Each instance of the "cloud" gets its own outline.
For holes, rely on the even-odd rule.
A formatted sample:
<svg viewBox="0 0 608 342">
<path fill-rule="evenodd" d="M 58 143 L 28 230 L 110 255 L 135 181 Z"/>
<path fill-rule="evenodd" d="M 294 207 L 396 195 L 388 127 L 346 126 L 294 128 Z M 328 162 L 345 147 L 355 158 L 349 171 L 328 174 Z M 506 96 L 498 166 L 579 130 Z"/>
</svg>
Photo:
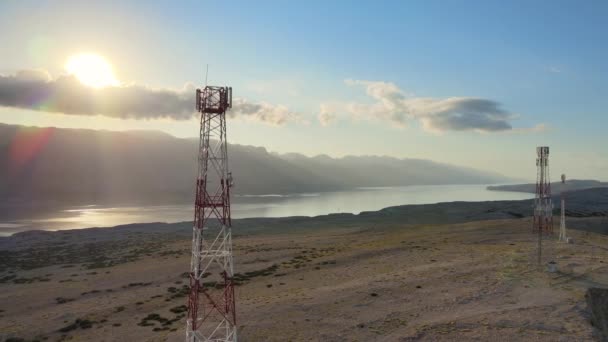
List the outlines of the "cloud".
<svg viewBox="0 0 608 342">
<path fill-rule="evenodd" d="M 151 119 L 168 118 L 176 120 L 189 120 L 195 115 L 194 88 L 193 84 L 187 84 L 182 90 L 164 89 L 155 89 L 138 85 L 130 85 L 100 88 L 94 88 L 83 85 L 74 76 L 61 76 L 53 80 L 47 71 L 41 70 L 24 70 L 18 72 L 14 75 L 0 76 L 0 106 L 11 107 L 58 113 L 78 115 L 101 115 L 114 118 L 131 119 Z M 243 118 L 275 125 L 281 125 L 296 118 L 296 114 L 289 111 L 285 106 L 251 102 L 241 98 L 234 98 L 233 108 L 228 115 L 233 118 Z"/>
<path fill-rule="evenodd" d="M 441 132 L 446 131 L 472 131 L 491 132 L 512 130 L 512 127 L 509 121 L 513 119 L 515 115 L 501 109 L 499 104 L 490 100 L 476 98 L 456 97 L 444 99 L 434 99 L 430 98 L 412 99 L 407 100 L 406 105 L 413 114 L 415 118 L 419 119 L 424 129 L 431 131 Z"/>
<path fill-rule="evenodd" d="M 532 126 L 534 127 L 515 128 L 510 131 L 510 133 L 536 133 L 545 132 L 551 130 L 553 130 L 553 128 L 543 123 Z"/>
<path fill-rule="evenodd" d="M 338 119 L 338 117 L 335 112 L 340 109 L 335 109 L 332 105 L 328 104 L 321 104 L 320 114 L 319 112 L 318 118 L 320 122 L 323 126 L 327 126 L 331 124 Z"/>
<path fill-rule="evenodd" d="M 327 103 L 321 105 L 319 119 L 324 126 L 336 120 L 341 115 L 345 114 L 356 119 L 376 119 L 388 121 L 398 126 L 406 126 L 409 120 L 419 121 L 425 130 L 434 132 L 459 131 L 496 132 L 513 130 L 510 122 L 517 116 L 501 108 L 500 104 L 492 100 L 469 97 L 456 97 L 442 98 L 416 97 L 403 91 L 393 83 L 376 81 L 346 80 L 345 83 L 350 86 L 364 86 L 367 96 L 375 101 L 371 103 L 360 103 L 356 102 L 344 103 Z"/>
<path fill-rule="evenodd" d="M 249 102 L 241 98 L 233 99 L 233 107 L 228 113 L 229 117 L 237 118 L 241 117 L 263 122 L 274 125 L 282 125 L 288 122 L 295 122 L 299 121 L 299 114 L 292 112 L 285 106 L 281 105 L 275 105 L 264 102 L 255 103 Z"/>
<path fill-rule="evenodd" d="M 551 73 L 562 73 L 563 70 L 559 67 L 555 66 L 548 66 L 544 67 L 544 70 Z"/>
<path fill-rule="evenodd" d="M 47 82 L 51 80 L 51 76 L 47 71 L 40 69 L 30 69 L 28 70 L 21 70 L 16 73 L 15 78 L 25 81 L 36 81 Z"/>
</svg>

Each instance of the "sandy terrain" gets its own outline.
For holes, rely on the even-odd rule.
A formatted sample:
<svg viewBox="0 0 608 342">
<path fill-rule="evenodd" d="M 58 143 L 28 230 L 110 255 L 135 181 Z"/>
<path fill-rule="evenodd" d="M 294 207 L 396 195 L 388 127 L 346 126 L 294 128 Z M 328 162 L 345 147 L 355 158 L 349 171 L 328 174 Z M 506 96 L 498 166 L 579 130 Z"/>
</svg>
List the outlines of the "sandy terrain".
<svg viewBox="0 0 608 342">
<path fill-rule="evenodd" d="M 364 225 L 359 227 L 304 230 L 288 233 L 261 233 L 234 238 L 236 271 L 240 273 L 267 270 L 266 275 L 255 275 L 236 288 L 240 341 L 345 341 L 476 340 L 579 341 L 592 339 L 593 333 L 586 310 L 584 292 L 590 286 L 608 286 L 608 236 L 570 230 L 574 245 L 546 241 L 546 254 L 558 262 L 559 273 L 549 273 L 535 265 L 535 243 L 528 218 L 443 225 Z M 159 232 L 146 234 L 112 232 L 122 238 L 102 239 L 102 232 L 85 234 L 81 231 L 45 233 L 35 238 L 25 236 L 13 242 L 15 248 L 3 251 L 0 273 L 0 341 L 35 341 L 182 341 L 184 336 L 186 298 L 183 289 L 188 280 L 182 274 L 188 270 L 190 241 L 183 233 Z"/>
</svg>

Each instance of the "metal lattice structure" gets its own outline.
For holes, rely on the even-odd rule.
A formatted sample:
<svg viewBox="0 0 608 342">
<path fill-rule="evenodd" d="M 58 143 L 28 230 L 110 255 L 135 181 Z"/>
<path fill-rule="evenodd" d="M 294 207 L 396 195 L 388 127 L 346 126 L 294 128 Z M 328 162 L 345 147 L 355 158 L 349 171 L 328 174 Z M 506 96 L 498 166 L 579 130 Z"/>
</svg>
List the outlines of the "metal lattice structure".
<svg viewBox="0 0 608 342">
<path fill-rule="evenodd" d="M 566 242 L 567 242 L 566 228 L 565 217 L 565 187 L 566 175 L 562 173 L 561 177 L 562 185 L 560 195 L 561 193 L 561 207 L 560 222 L 560 226 L 559 241 Z"/>
<path fill-rule="evenodd" d="M 226 112 L 232 105 L 232 88 L 207 86 L 202 90 L 196 89 L 196 108 L 200 115 L 200 139 L 198 155 L 198 173 L 196 183 L 196 189 L 190 279 L 190 290 L 188 302 L 188 312 L 186 338 L 186 342 L 209 341 L 237 341 L 233 269 L 230 202 L 230 190 L 233 184 L 232 177 L 228 167 L 226 131 Z"/>
<path fill-rule="evenodd" d="M 538 235 L 538 263 L 541 264 L 542 246 L 542 236 L 546 234 L 552 234 L 553 230 L 553 207 L 551 195 L 551 188 L 549 166 L 549 147 L 545 146 L 537 147 L 537 160 L 536 158 L 537 172 L 536 191 L 534 207 L 533 229 Z"/>
</svg>

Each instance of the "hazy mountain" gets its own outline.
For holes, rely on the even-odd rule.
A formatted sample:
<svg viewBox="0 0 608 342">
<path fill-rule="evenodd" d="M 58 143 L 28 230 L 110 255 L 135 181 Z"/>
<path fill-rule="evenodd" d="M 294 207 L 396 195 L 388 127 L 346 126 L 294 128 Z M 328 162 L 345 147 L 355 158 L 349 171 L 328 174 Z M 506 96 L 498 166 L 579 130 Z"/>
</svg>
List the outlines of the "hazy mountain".
<svg viewBox="0 0 608 342">
<path fill-rule="evenodd" d="M 365 186 L 370 187 L 406 185 L 472 184 L 494 183 L 505 177 L 487 172 L 483 172 L 473 169 L 438 163 L 433 161 L 420 159 L 400 159 L 383 156 L 348 156 L 337 159 L 332 158 L 326 155 L 321 155 L 311 158 L 298 154 L 293 153 L 279 156 L 284 160 L 303 169 L 329 180 L 335 184 L 341 184 L 345 187 L 352 187 Z"/>
<path fill-rule="evenodd" d="M 181 139 L 159 132 L 144 131 L 114 132 L 78 129 L 34 128 L 0 124 L 0 201 L 16 205 L 26 203 L 84 204 L 153 203 L 189 203 L 193 197 L 193 187 L 196 170 L 197 139 Z M 357 187 L 438 184 L 476 184 L 506 182 L 505 176 L 425 160 L 370 156 L 335 158 L 326 156 L 308 157 L 296 154 L 280 155 L 268 152 L 262 147 L 231 145 L 229 149 L 230 165 L 236 184 L 234 189 L 237 194 L 253 194 L 315 192 L 348 189 Z"/>
</svg>

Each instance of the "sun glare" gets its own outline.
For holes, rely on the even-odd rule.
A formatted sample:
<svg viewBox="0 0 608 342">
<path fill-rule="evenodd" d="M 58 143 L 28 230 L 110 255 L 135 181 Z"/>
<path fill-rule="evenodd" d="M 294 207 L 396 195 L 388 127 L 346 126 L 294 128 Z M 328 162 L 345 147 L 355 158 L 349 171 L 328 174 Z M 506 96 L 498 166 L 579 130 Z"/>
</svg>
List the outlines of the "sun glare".
<svg viewBox="0 0 608 342">
<path fill-rule="evenodd" d="M 117 86 L 119 83 L 115 76 L 111 66 L 103 57 L 95 54 L 78 54 L 70 57 L 66 63 L 65 68 L 69 74 L 73 75 L 82 83 L 88 86 L 98 88 L 110 86 Z"/>
</svg>

